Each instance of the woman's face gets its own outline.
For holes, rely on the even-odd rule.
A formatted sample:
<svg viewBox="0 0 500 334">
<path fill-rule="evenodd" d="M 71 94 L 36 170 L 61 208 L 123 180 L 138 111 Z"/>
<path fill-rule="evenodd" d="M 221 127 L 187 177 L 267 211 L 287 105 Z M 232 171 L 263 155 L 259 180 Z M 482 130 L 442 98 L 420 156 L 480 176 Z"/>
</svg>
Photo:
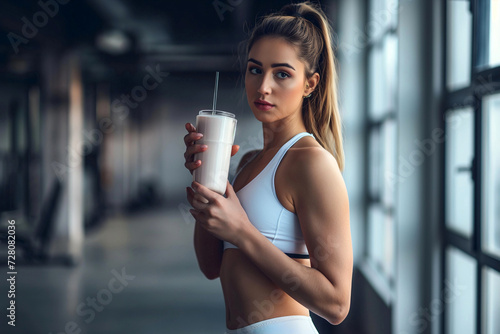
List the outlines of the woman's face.
<svg viewBox="0 0 500 334">
<path fill-rule="evenodd" d="M 305 69 L 304 63 L 298 59 L 295 47 L 279 37 L 263 37 L 254 43 L 248 55 L 245 79 L 245 85 L 248 102 L 256 118 L 262 122 L 274 122 L 289 117 L 300 116 L 302 102 L 307 90 L 306 86 Z"/>
</svg>

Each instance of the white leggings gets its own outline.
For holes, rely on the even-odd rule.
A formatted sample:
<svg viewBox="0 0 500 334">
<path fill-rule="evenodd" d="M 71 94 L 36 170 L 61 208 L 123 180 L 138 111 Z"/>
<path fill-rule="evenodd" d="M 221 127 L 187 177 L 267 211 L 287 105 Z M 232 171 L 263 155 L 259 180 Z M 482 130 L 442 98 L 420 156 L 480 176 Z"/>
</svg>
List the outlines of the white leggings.
<svg viewBox="0 0 500 334">
<path fill-rule="evenodd" d="M 310 316 L 300 315 L 296 315 L 294 316 L 286 316 L 268 319 L 240 328 L 234 330 L 226 329 L 226 334 L 279 334 L 283 333 L 290 334 L 319 334 L 315 327 Z"/>
</svg>

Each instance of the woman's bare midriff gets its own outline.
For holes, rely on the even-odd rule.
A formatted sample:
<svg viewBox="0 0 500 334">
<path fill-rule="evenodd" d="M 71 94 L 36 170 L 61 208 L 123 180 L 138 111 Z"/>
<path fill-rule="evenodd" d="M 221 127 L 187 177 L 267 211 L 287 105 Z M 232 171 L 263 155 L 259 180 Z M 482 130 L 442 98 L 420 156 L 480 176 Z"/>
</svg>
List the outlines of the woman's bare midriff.
<svg viewBox="0 0 500 334">
<path fill-rule="evenodd" d="M 272 318 L 291 315 L 309 315 L 308 309 L 293 299 L 264 275 L 242 251 L 238 249 L 231 248 L 224 251 L 221 267 L 220 278 L 226 306 L 226 325 L 228 329 L 234 329 L 243 327 L 253 323 Z M 310 259 L 292 259 L 304 265 L 310 266 Z"/>
</svg>

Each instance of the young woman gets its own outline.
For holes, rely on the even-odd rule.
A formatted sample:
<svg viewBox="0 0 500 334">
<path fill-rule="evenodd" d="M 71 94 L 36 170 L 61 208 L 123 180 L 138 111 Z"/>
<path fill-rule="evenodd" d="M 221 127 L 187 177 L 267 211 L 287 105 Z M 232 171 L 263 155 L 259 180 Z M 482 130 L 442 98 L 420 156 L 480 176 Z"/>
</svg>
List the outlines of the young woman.
<svg viewBox="0 0 500 334">
<path fill-rule="evenodd" d="M 263 149 L 247 153 L 243 156 L 232 184 L 228 182 L 225 196 L 220 195 L 195 182 L 187 190 L 187 197 L 193 208 L 191 212 L 196 221 L 194 237 L 195 250 L 201 270 L 209 279 L 220 278 L 226 305 L 226 321 L 227 333 L 298 333 L 302 334 L 317 333 L 309 315 L 310 310 L 333 324 L 339 324 L 347 316 L 350 305 L 352 270 L 352 249 L 349 222 L 349 209 L 348 196 L 341 172 L 344 164 L 340 116 L 337 104 L 336 75 L 330 27 L 323 11 L 315 5 L 305 2 L 284 7 L 279 13 L 264 17 L 254 28 L 247 45 L 247 66 L 245 76 L 245 86 L 248 102 L 256 119 L 262 123 L 264 142 Z M 193 154 L 209 149 L 194 142 L 202 137 L 192 124 L 187 123 L 185 167 L 192 172 L 204 162 L 194 161 Z M 232 155 L 240 148 L 234 145 Z"/>
</svg>

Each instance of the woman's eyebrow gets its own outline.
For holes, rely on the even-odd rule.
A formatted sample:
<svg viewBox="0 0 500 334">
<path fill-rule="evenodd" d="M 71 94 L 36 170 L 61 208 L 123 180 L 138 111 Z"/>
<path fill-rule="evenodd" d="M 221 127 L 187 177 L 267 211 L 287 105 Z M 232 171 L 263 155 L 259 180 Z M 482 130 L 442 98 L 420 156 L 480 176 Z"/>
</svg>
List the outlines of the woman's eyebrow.
<svg viewBox="0 0 500 334">
<path fill-rule="evenodd" d="M 290 65 L 291 64 L 285 63 L 276 63 L 271 65 L 272 68 L 279 67 L 286 67 L 290 68 L 295 71 L 295 68 Z M 252 62 L 260 66 L 262 66 L 262 62 L 260 62 L 252 58 L 250 58 L 249 57 L 248 62 Z"/>
<path fill-rule="evenodd" d="M 295 71 L 295 70 L 290 64 L 286 63 L 274 63 L 276 64 L 272 64 L 271 67 L 287 67 Z"/>
<path fill-rule="evenodd" d="M 252 62 L 260 66 L 262 66 L 262 62 L 260 62 L 252 58 L 250 58 L 249 57 L 248 62 Z"/>
</svg>

